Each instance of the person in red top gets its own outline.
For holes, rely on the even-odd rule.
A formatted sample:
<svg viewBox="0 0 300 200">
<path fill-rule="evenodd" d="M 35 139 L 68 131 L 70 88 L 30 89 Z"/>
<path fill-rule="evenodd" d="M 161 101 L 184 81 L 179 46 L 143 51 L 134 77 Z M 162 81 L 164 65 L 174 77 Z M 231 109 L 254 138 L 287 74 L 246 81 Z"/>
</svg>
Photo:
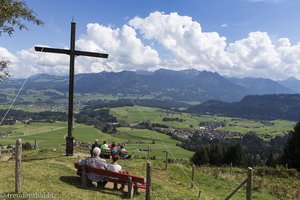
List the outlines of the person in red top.
<svg viewBox="0 0 300 200">
<path fill-rule="evenodd" d="M 117 156 L 118 156 L 118 150 L 115 143 L 114 143 L 112 144 L 111 145 L 111 149 L 110 147 L 111 153 L 111 157 L 113 158 Z"/>
</svg>

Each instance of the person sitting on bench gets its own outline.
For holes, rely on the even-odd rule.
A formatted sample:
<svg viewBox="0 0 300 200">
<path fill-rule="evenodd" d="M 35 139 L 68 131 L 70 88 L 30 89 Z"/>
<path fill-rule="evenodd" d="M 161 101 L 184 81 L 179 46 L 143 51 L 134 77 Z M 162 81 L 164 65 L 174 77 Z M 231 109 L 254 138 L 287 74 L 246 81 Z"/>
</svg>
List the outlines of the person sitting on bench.
<svg viewBox="0 0 300 200">
<path fill-rule="evenodd" d="M 107 166 L 107 170 L 115 172 L 122 172 L 122 167 L 116 162 L 119 160 L 119 156 L 116 156 L 112 157 L 112 163 L 108 163 Z M 116 189 L 114 190 L 118 189 L 117 187 L 117 183 L 115 180 L 114 184 L 114 188 L 112 189 Z M 119 190 L 123 190 L 124 188 L 124 184 L 122 184 L 120 188 L 119 189 Z"/>
<path fill-rule="evenodd" d="M 103 145 L 102 143 L 101 148 L 103 150 L 107 150 L 109 148 L 108 145 L 106 141 L 103 141 Z"/>
<path fill-rule="evenodd" d="M 118 150 L 115 143 L 112 143 L 111 146 L 111 150 L 110 148 L 111 152 L 111 158 L 113 158 L 117 156 L 118 156 Z"/>
<path fill-rule="evenodd" d="M 92 146 L 90 153 L 91 153 L 91 157 L 93 157 L 93 151 L 95 147 L 99 147 L 100 149 L 100 144 L 98 144 L 98 140 L 96 139 L 94 144 Z"/>
<path fill-rule="evenodd" d="M 131 155 L 128 155 L 128 154 L 125 148 L 124 149 L 124 145 L 121 145 L 119 151 L 119 155 L 121 159 L 130 159 L 131 157 Z"/>
<path fill-rule="evenodd" d="M 93 150 L 93 157 L 89 158 L 87 158 L 78 162 L 80 166 L 81 165 L 90 166 L 90 167 L 104 169 L 106 170 L 107 168 L 107 164 L 106 160 L 99 157 L 100 153 L 101 153 L 101 149 L 99 147 L 95 147 Z M 106 185 L 107 181 L 101 176 L 94 173 L 88 173 L 87 175 L 89 180 L 96 182 L 97 182 L 97 186 L 103 187 Z"/>
</svg>

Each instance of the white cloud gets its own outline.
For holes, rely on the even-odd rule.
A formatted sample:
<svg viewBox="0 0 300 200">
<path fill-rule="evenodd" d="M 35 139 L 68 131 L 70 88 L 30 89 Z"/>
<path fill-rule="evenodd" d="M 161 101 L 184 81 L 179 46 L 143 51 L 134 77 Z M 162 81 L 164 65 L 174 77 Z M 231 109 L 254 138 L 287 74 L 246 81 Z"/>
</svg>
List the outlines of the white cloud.
<svg viewBox="0 0 300 200">
<path fill-rule="evenodd" d="M 67 66 L 69 65 L 69 60 L 68 56 L 65 55 L 48 53 L 37 52 L 32 48 L 30 49 L 22 50 L 16 53 L 16 55 L 11 58 L 8 57 L 8 59 L 11 63 L 9 66 L 9 70 L 10 74 L 14 77 L 25 77 L 38 73 L 44 73 L 60 75 L 65 74 L 69 71 Z M 3 55 L 0 50 L 0 58 L 2 54 Z M 45 46 L 43 45 L 38 45 L 41 46 Z"/>
<path fill-rule="evenodd" d="M 109 52 L 109 57 L 107 60 L 97 61 L 101 69 L 97 70 L 100 71 L 103 69 L 121 70 L 146 70 L 152 67 L 160 65 L 160 60 L 158 52 L 151 47 L 143 44 L 141 40 L 137 36 L 136 31 L 131 27 L 127 25 L 123 25 L 122 28 L 113 29 L 109 27 L 104 26 L 97 24 L 87 24 L 87 35 L 77 41 L 77 46 L 81 49 L 92 51 Z M 89 60 L 95 65 L 90 67 L 96 66 L 95 61 Z M 101 62 L 101 67 L 99 62 Z"/>
<path fill-rule="evenodd" d="M 6 49 L 2 47 L 0 47 L 0 60 L 9 60 L 11 62 L 17 62 L 18 60 L 18 58 L 11 53 Z"/>
<path fill-rule="evenodd" d="M 160 12 L 155 12 L 144 18 L 136 17 L 129 22 L 130 25 L 139 31 L 147 40 L 155 40 L 171 53 L 176 61 L 178 68 L 182 68 L 182 66 L 200 69 L 210 68 L 207 70 L 214 70 L 219 67 L 223 67 L 226 65 L 230 65 L 230 61 L 224 50 L 226 46 L 226 38 L 219 36 L 219 34 L 215 32 L 203 32 L 199 23 L 192 20 L 192 18 L 187 16 L 181 16 L 176 13 L 165 14 Z"/>
<path fill-rule="evenodd" d="M 280 55 L 279 55 L 266 32 L 253 32 L 249 34 L 248 38 L 243 39 L 230 44 L 229 43 L 228 52 L 234 64 L 242 69 L 241 73 L 246 73 L 252 76 L 259 72 L 261 75 L 265 75 L 269 75 L 270 70 L 277 70 L 281 63 Z M 262 72 L 266 73 L 267 74 L 262 74 Z"/>
<path fill-rule="evenodd" d="M 93 58 L 80 56 L 76 58 L 76 73 L 100 72 L 104 70 L 109 71 L 134 70 L 153 70 L 161 67 L 176 70 L 191 68 L 214 71 L 224 75 L 246 77 L 244 76 L 263 77 L 277 79 L 282 79 L 291 76 L 295 76 L 300 79 L 300 62 L 300 43 L 294 45 L 290 43 L 289 38 L 281 38 L 276 41 L 272 41 L 266 32 L 250 32 L 247 37 L 231 43 L 226 43 L 226 38 L 215 32 L 204 32 L 200 24 L 188 16 L 181 16 L 176 13 L 167 14 L 160 12 L 154 12 L 145 18 L 137 17 L 132 19 L 126 24 L 119 28 L 113 28 L 95 23 L 88 24 L 86 34 L 76 41 L 77 49 L 99 52 L 109 53 L 109 58 L 105 59 Z M 24 76 L 33 73 L 68 74 L 69 68 L 69 57 L 65 55 L 35 52 L 33 48 L 19 51 L 15 56 L 5 49 L 0 47 L 0 57 L 6 57 L 13 62 L 9 69 L 11 73 L 17 77 Z M 158 51 L 162 54 L 160 57 Z"/>
<path fill-rule="evenodd" d="M 223 28 L 227 28 L 228 26 L 229 25 L 225 23 L 220 26 Z"/>
<path fill-rule="evenodd" d="M 251 32 L 248 37 L 230 44 L 229 43 L 228 52 L 234 65 L 239 66 L 241 70 L 236 70 L 230 74 L 243 76 L 266 77 L 266 78 L 281 79 L 288 77 L 293 76 L 300 78 L 299 74 L 300 70 L 299 68 L 300 64 L 300 42 L 296 45 L 291 45 L 290 41 L 286 38 L 281 38 L 277 40 L 279 41 L 272 42 L 270 38 L 267 33 L 263 32 Z"/>
</svg>

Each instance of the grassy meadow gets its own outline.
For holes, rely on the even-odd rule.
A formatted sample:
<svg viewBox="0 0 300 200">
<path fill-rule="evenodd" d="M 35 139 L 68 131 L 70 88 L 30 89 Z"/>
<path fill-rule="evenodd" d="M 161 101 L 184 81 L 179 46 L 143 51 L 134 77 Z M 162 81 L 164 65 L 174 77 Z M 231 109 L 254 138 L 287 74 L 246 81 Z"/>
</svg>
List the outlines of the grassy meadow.
<svg viewBox="0 0 300 200">
<path fill-rule="evenodd" d="M 124 193 L 112 190 L 112 184 L 108 184 L 103 191 L 94 187 L 86 189 L 80 187 L 80 179 L 76 174 L 73 163 L 88 156 L 83 149 L 75 149 L 74 156 L 68 157 L 63 156 L 64 150 L 61 146 L 55 149 L 46 149 L 34 151 L 25 151 L 23 156 L 22 169 L 22 175 L 23 179 L 22 190 L 23 194 L 38 193 L 54 193 L 57 199 L 100 199 L 104 198 L 115 199 L 124 199 Z M 198 199 L 199 189 L 201 193 L 200 199 L 211 200 L 223 199 L 245 179 L 246 173 L 246 169 L 234 168 L 230 175 L 229 168 L 197 167 L 195 171 L 195 181 L 196 187 L 191 190 L 191 182 L 189 177 L 191 174 L 191 167 L 187 165 L 175 164 L 169 164 L 168 171 L 164 170 L 164 163 L 162 159 L 151 160 L 152 172 L 152 199 Z M 285 177 L 261 176 L 254 174 L 253 199 L 265 200 L 282 199 L 294 199 L 300 195 L 300 183 L 296 178 L 290 177 Z M 0 190 L 2 194 L 14 193 L 14 160 L 10 160 L 6 162 L 1 162 L 0 171 L 6 173 L 0 173 Z M 146 159 L 133 159 L 131 160 L 123 160 L 118 163 L 126 170 L 136 175 L 145 177 L 145 173 Z M 245 187 L 242 187 L 232 199 L 237 200 L 245 198 Z M 145 199 L 145 191 L 140 190 L 140 193 L 133 199 Z"/>
<path fill-rule="evenodd" d="M 50 148 L 41 150 L 25 151 L 23 155 L 22 170 L 23 181 L 22 192 L 27 194 L 48 192 L 56 195 L 57 199 L 96 199 L 100 198 L 119 199 L 123 199 L 125 194 L 119 191 L 112 190 L 112 184 L 108 184 L 104 190 L 100 190 L 95 187 L 88 189 L 80 188 L 80 179 L 76 174 L 73 163 L 88 156 L 84 149 L 75 149 L 74 156 L 68 157 L 63 156 L 64 150 L 63 146 L 54 149 Z M 224 167 L 220 168 L 208 167 L 196 167 L 195 174 L 195 181 L 196 187 L 192 190 L 190 178 L 191 174 L 191 167 L 188 165 L 174 164 L 170 164 L 167 172 L 164 168 L 164 164 L 163 159 L 151 160 L 152 174 L 152 199 L 198 199 L 199 189 L 201 193 L 200 199 L 211 200 L 223 199 L 243 181 L 246 177 L 246 169 L 237 168 L 233 168 L 232 173 L 229 173 L 229 168 Z M 300 194 L 300 184 L 298 178 L 290 176 L 259 175 L 254 168 L 253 199 L 263 200 L 284 199 L 297 199 Z M 6 162 L 0 162 L 0 191 L 5 194 L 14 192 L 14 160 L 10 160 Z M 145 177 L 146 159 L 141 159 L 135 158 L 131 160 L 122 160 L 118 162 L 124 169 L 136 175 Z M 231 198 L 234 200 L 245 199 L 245 187 L 243 187 Z M 140 189 L 140 193 L 134 199 L 145 199 L 145 191 Z"/>
<path fill-rule="evenodd" d="M 110 143 L 113 142 L 121 143 L 130 141 L 130 145 L 126 145 L 126 150 L 138 156 L 148 156 L 144 151 L 139 152 L 139 149 L 147 149 L 150 144 L 151 156 L 162 157 L 166 154 L 162 151 L 168 151 L 172 152 L 175 158 L 190 158 L 193 153 L 175 145 L 179 142 L 166 135 L 149 130 L 125 128 L 125 127 L 118 128 L 119 133 L 110 135 L 103 133 L 92 126 L 89 126 L 81 124 L 74 124 L 74 137 L 80 141 L 93 143 L 97 139 L 101 142 L 105 140 Z M 3 145 L 14 144 L 17 138 L 21 138 L 24 143 L 27 142 L 33 144 L 36 139 L 40 148 L 45 148 L 61 146 L 65 145 L 65 137 L 67 133 L 67 124 L 62 122 L 50 123 L 33 123 L 29 125 L 25 125 L 20 122 L 13 126 L 0 126 L 0 130 L 8 130 L 14 133 L 7 137 L 1 137 L 0 142 Z"/>
</svg>

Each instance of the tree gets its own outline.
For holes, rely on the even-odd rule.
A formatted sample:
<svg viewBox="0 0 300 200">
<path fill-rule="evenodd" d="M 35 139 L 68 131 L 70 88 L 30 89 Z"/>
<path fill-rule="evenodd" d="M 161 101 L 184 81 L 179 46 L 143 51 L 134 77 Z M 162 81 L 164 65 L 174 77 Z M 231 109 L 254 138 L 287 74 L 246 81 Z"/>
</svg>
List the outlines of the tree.
<svg viewBox="0 0 300 200">
<path fill-rule="evenodd" d="M 222 150 L 220 146 L 216 144 L 217 145 L 212 144 L 214 145 L 210 145 L 209 152 L 208 151 L 209 158 L 209 162 L 211 165 L 220 166 L 220 165 L 224 163 L 222 163 L 224 159 L 223 158 L 223 154 Z"/>
<path fill-rule="evenodd" d="M 20 30 L 24 30 L 22 29 L 28 30 L 27 26 L 23 23 L 24 20 L 29 22 L 33 22 L 34 24 L 39 25 L 44 24 L 41 20 L 37 18 L 35 13 L 30 9 L 24 1 L 14 0 L 0 0 L 0 35 L 3 33 L 7 33 L 10 37 L 15 30 L 14 27 L 16 27 Z"/>
<path fill-rule="evenodd" d="M 10 36 L 12 35 L 15 30 L 15 26 L 16 27 L 20 30 L 24 30 L 22 29 L 28 30 L 27 26 L 22 22 L 24 21 L 33 22 L 34 24 L 39 25 L 44 24 L 41 20 L 37 18 L 35 13 L 30 9 L 24 1 L 14 0 L 0 0 L 0 36 L 2 33 L 6 33 Z M 9 62 L 4 60 L 0 62 L 0 82 L 4 80 L 9 77 L 9 73 L 8 73 L 7 69 Z"/>
<path fill-rule="evenodd" d="M 9 61 L 3 60 L 1 61 L 0 62 L 0 82 L 4 81 L 6 79 L 10 76 L 7 70 L 7 67 L 9 63 Z"/>
<path fill-rule="evenodd" d="M 207 148 L 202 146 L 203 147 L 201 147 L 196 151 L 191 159 L 194 164 L 196 165 L 209 164 L 208 148 L 207 150 Z"/>
<path fill-rule="evenodd" d="M 229 146 L 226 153 L 225 159 L 227 163 L 227 164 L 231 163 L 236 166 L 238 166 L 243 165 L 244 161 L 244 151 L 243 147 L 240 143 L 236 143 L 236 144 Z"/>
<path fill-rule="evenodd" d="M 285 146 L 283 155 L 282 160 L 283 164 L 288 164 L 288 166 L 292 168 L 296 168 L 299 172 L 300 170 L 300 121 L 299 121 L 294 128 L 294 130 L 291 135 L 287 142 L 286 146 Z"/>
</svg>

